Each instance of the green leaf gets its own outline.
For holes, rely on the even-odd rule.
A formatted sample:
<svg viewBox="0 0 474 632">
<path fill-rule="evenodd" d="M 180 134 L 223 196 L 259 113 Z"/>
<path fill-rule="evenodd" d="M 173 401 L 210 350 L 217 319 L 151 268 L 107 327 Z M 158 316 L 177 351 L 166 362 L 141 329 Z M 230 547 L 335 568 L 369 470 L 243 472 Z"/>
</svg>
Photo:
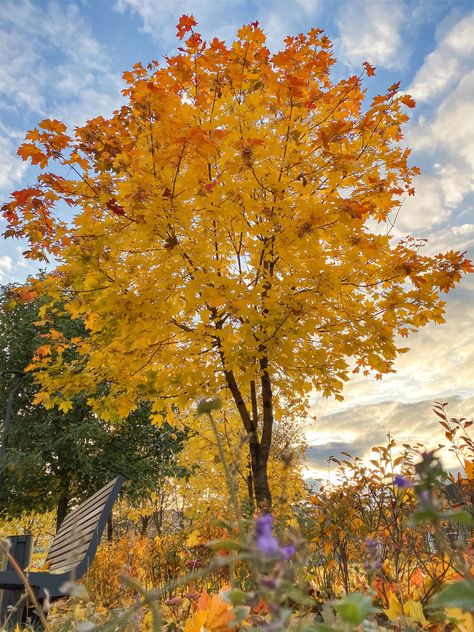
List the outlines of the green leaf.
<svg viewBox="0 0 474 632">
<path fill-rule="evenodd" d="M 474 581 L 463 580 L 449 585 L 433 599 L 431 606 L 437 609 L 443 609 L 449 607 L 456 607 L 468 612 L 474 612 Z"/>
<path fill-rule="evenodd" d="M 227 600 L 234 605 L 239 604 L 245 603 L 248 597 L 246 592 L 239 589 L 232 589 L 224 595 L 226 600 Z"/>
<path fill-rule="evenodd" d="M 317 603 L 314 599 L 305 594 L 297 588 L 291 588 L 285 591 L 286 595 L 293 601 L 298 604 L 303 605 L 310 605 L 308 606 L 314 605 Z"/>
<path fill-rule="evenodd" d="M 234 540 L 226 539 L 221 540 L 217 540 L 208 542 L 206 546 L 214 550 L 218 550 L 222 549 L 229 550 L 241 550 L 244 548 L 241 543 Z"/>
<path fill-rule="evenodd" d="M 218 410 L 222 408 L 222 401 L 218 398 L 212 400 L 204 399 L 199 402 L 197 408 L 197 414 L 198 416 L 211 413 L 214 410 Z"/>
<path fill-rule="evenodd" d="M 469 526 L 474 526 L 474 519 L 468 512 L 460 510 L 462 511 L 449 511 L 439 514 L 439 520 L 445 520 L 453 522 L 457 522 Z"/>
<path fill-rule="evenodd" d="M 359 593 L 353 593 L 343 599 L 333 602 L 334 607 L 344 621 L 356 625 L 361 624 L 369 613 L 372 611 L 372 597 Z"/>
<path fill-rule="evenodd" d="M 427 510 L 418 511 L 413 514 L 410 519 L 410 523 L 415 525 L 424 522 L 437 522 L 440 518 L 440 514 L 436 510 L 432 509 L 425 509 Z"/>
<path fill-rule="evenodd" d="M 223 528 L 224 529 L 229 530 L 233 529 L 231 524 L 220 519 L 212 519 L 211 522 L 212 526 L 219 528 Z"/>
</svg>

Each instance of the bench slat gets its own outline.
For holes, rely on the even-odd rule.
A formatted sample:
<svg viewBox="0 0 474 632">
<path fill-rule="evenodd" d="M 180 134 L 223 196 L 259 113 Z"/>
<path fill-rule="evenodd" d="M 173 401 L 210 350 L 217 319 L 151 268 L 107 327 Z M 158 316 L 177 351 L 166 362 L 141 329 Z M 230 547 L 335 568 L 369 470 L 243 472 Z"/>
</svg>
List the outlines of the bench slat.
<svg viewBox="0 0 474 632">
<path fill-rule="evenodd" d="M 66 529 L 71 522 L 75 520 L 76 516 L 89 511 L 90 507 L 94 505 L 104 505 L 110 493 L 110 486 L 108 485 L 86 501 L 70 513 L 64 520 L 61 524 L 59 529 L 56 535 L 60 534 L 62 530 Z"/>
<path fill-rule="evenodd" d="M 76 549 L 71 549 L 65 550 L 50 560 L 50 565 L 49 569 L 54 570 L 58 568 L 63 566 L 65 563 L 77 565 L 77 562 L 83 558 L 87 551 L 89 547 L 89 542 L 86 542 Z"/>
<path fill-rule="evenodd" d="M 84 516 L 76 522 L 72 523 L 68 529 L 64 531 L 56 537 L 55 537 L 48 553 L 48 557 L 58 548 L 64 545 L 64 543 L 70 542 L 73 544 L 75 540 L 85 534 L 89 535 L 91 530 L 93 530 L 93 526 L 97 524 L 98 519 L 103 511 L 103 507 L 101 508 L 97 508 L 93 513 Z"/>
</svg>

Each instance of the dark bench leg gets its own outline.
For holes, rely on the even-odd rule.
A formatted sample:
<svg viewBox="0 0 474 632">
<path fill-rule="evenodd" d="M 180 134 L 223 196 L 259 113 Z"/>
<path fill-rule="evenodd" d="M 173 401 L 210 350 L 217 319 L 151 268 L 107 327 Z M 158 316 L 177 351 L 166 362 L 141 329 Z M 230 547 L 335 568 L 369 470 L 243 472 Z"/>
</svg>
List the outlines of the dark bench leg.
<svg viewBox="0 0 474 632">
<path fill-rule="evenodd" d="M 14 629 L 16 624 L 20 624 L 24 618 L 26 601 L 25 596 L 21 591 L 15 591 L 5 590 L 1 593 L 0 610 L 0 625 L 8 619 L 8 625 L 10 629 Z M 32 535 L 10 536 L 9 538 L 11 545 L 10 553 L 14 557 L 21 569 L 25 569 L 29 564 L 31 559 L 32 543 Z M 6 570 L 15 570 L 9 561 Z"/>
</svg>

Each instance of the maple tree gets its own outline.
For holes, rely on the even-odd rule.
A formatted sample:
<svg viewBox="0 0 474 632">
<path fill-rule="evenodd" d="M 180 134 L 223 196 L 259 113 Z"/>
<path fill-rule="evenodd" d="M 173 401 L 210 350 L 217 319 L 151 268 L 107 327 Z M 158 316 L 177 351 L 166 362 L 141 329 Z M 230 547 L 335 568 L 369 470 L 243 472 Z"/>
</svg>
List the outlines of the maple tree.
<svg viewBox="0 0 474 632">
<path fill-rule="evenodd" d="M 127 103 L 109 119 L 98 117 L 69 133 L 62 122 L 47 119 L 28 134 L 18 153 L 41 169 L 37 184 L 15 192 L 2 209 L 9 225 L 5 235 L 29 239 L 27 256 L 38 259 L 51 255 L 59 261 L 55 270 L 24 295 L 43 291 L 53 298 L 43 313 L 57 309 L 65 290 L 72 296 L 65 307 L 70 317 L 83 319 L 89 336 L 66 341 L 54 332 L 33 363 L 44 390 L 37 400 L 51 407 L 84 390 L 99 416 L 126 416 L 143 397 L 154 402 L 155 413 L 182 414 L 196 398 L 218 394 L 237 411 L 249 441 L 255 498 L 260 508 L 271 506 L 267 467 L 275 423 L 305 415 L 311 389 L 339 398 L 352 370 L 381 375 L 390 371 L 399 352 L 396 335 L 408 336 L 430 321 L 443 322 L 444 304 L 440 294 L 451 289 L 472 266 L 462 253 L 452 251 L 430 257 L 422 254 L 423 239 L 394 239 L 391 232 L 404 195 L 413 195 L 413 178 L 419 171 L 408 163 L 410 151 L 400 145 L 407 109 L 416 105 L 410 96 L 399 93 L 399 83 L 366 103 L 362 74 L 335 81 L 330 72 L 334 61 L 330 40 L 318 29 L 286 39 L 283 51 L 271 55 L 258 22 L 242 27 L 230 47 L 215 38 L 207 44 L 196 31 L 193 16 L 182 16 L 177 33 L 184 42 L 175 55 L 125 73 Z M 370 77 L 376 70 L 366 62 L 365 73 Z M 110 385 L 106 393 L 96 387 L 104 382 Z"/>
</svg>

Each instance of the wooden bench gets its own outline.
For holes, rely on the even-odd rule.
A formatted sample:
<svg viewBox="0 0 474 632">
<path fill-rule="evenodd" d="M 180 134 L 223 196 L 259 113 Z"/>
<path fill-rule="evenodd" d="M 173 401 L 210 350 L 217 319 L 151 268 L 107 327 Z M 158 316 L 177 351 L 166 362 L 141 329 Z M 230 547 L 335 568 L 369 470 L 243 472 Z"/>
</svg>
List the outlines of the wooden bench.
<svg viewBox="0 0 474 632">
<path fill-rule="evenodd" d="M 92 563 L 103 532 L 125 479 L 120 475 L 101 489 L 69 514 L 65 518 L 55 536 L 48 552 L 45 564 L 49 570 L 40 572 L 27 571 L 25 574 L 40 603 L 48 596 L 51 601 L 67 596 L 67 582 L 76 581 L 84 575 Z M 24 585 L 21 579 L 15 571 L 7 570 L 0 573 L 0 589 L 5 589 L 11 591 L 24 591 Z M 5 616 L 6 612 L 0 612 L 0 625 Z"/>
</svg>

